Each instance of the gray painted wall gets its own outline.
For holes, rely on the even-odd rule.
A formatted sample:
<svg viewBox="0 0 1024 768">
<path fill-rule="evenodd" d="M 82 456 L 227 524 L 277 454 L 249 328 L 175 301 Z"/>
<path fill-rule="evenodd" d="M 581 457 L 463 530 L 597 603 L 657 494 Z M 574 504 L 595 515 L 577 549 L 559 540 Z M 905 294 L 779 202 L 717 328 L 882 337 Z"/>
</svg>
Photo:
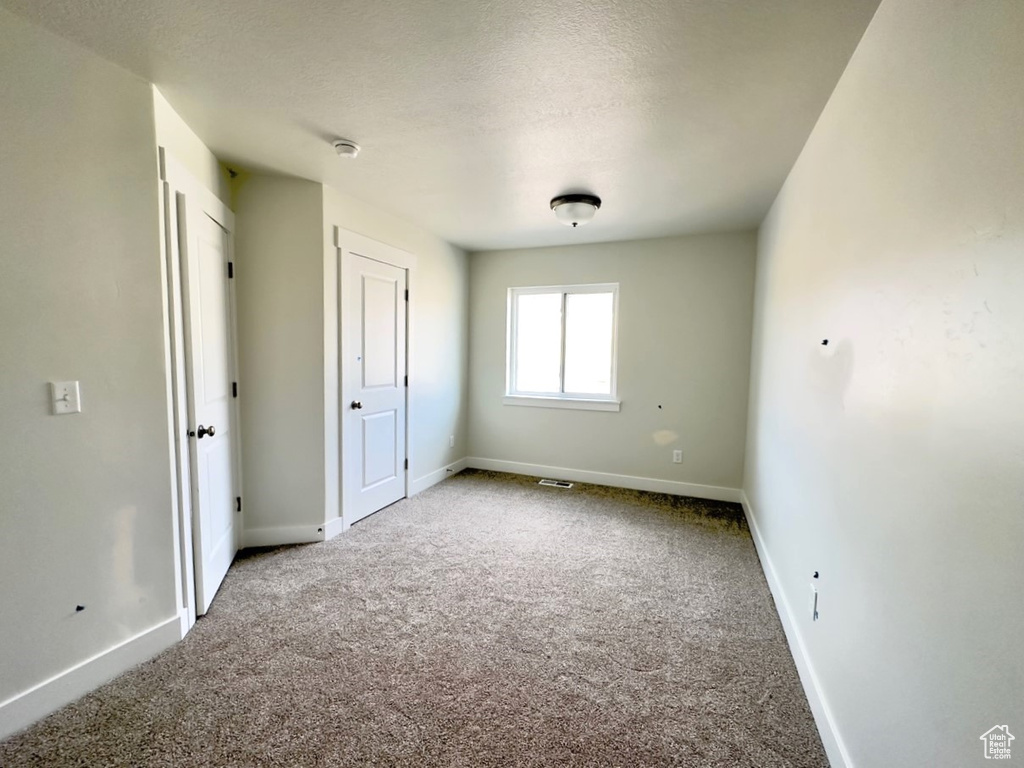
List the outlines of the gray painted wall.
<svg viewBox="0 0 1024 768">
<path fill-rule="evenodd" d="M 470 456 L 732 488 L 741 487 L 746 420 L 753 283 L 756 239 L 753 232 L 599 244 L 476 253 L 470 259 Z M 504 405 L 507 291 L 510 287 L 619 282 L 618 393 L 622 403 L 620 412 L 579 411 Z M 685 451 L 683 464 L 671 463 L 673 448 Z"/>
<path fill-rule="evenodd" d="M 245 530 L 305 526 L 308 541 L 325 522 L 323 356 L 323 186 L 314 182 L 280 176 L 248 175 L 237 179 L 232 195 L 235 218 L 236 283 L 243 478 L 243 513 Z"/>
<path fill-rule="evenodd" d="M 0 702 L 177 615 L 163 327 L 156 144 L 151 89 L 144 81 L 0 8 L 0 171 L 0 422 L 4 434 L 0 452 Z M 51 416 L 49 380 L 80 380 L 82 414 Z"/>
<path fill-rule="evenodd" d="M 854 766 L 958 766 L 983 764 L 981 734 L 996 724 L 1009 724 L 1020 740 L 1024 726 L 1024 565 L 1024 157 L 1020 136 L 1024 117 L 1024 4 L 1011 0 L 965 3 L 948 0 L 902 0 L 883 3 L 760 231 L 746 488 L 763 537 Z M 807 600 L 814 570 L 820 570 L 820 620 L 812 623 Z"/>
</svg>

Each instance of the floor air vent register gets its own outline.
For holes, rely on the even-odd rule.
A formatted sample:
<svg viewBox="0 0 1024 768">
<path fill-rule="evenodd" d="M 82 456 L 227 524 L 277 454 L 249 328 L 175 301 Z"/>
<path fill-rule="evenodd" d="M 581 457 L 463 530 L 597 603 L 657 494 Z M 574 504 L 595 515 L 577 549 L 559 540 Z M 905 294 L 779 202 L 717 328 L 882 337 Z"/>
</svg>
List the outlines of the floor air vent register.
<svg viewBox="0 0 1024 768">
<path fill-rule="evenodd" d="M 568 489 L 573 487 L 573 483 L 565 481 L 548 479 L 541 479 L 538 485 Z"/>
</svg>

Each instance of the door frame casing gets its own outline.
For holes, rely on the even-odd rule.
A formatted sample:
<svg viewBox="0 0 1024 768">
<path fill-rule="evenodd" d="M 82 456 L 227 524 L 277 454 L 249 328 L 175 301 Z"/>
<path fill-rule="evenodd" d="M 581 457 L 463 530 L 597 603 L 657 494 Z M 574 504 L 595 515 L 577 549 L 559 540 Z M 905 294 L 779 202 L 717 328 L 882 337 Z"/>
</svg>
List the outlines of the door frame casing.
<svg viewBox="0 0 1024 768">
<path fill-rule="evenodd" d="M 184 192 L 187 208 L 193 206 L 226 231 L 226 260 L 234 264 L 234 214 L 214 193 L 201 184 L 185 166 L 161 146 L 159 148 L 161 244 L 164 252 L 162 276 L 164 287 L 164 321 L 167 373 L 169 430 L 171 443 L 172 495 L 174 506 L 174 551 L 176 595 L 183 638 L 196 622 L 195 537 L 200 534 L 192 519 L 196 513 L 192 497 L 191 444 L 188 434 L 189 425 L 184 302 L 180 243 L 178 236 L 180 229 L 178 195 Z M 235 493 L 240 497 L 242 488 L 240 414 L 239 397 L 233 397 L 231 407 L 233 440 L 232 453 Z M 238 382 L 238 340 L 235 283 L 228 280 L 228 304 L 232 381 Z M 244 523 L 243 512 L 235 512 L 232 547 L 237 552 L 240 547 Z"/>
<path fill-rule="evenodd" d="M 347 307 L 345 299 L 346 278 L 349 260 L 347 254 L 352 254 L 404 270 L 410 299 L 406 302 L 405 367 L 409 383 L 405 388 L 405 453 L 408 465 L 404 472 L 404 497 L 409 498 L 414 465 L 412 446 L 412 399 L 411 394 L 415 379 L 411 370 L 411 352 L 414 334 L 412 290 L 417 259 L 415 255 L 396 247 L 335 225 L 334 230 L 334 244 L 336 252 L 338 312 L 338 402 L 340 513 L 337 519 L 340 523 L 340 532 L 351 528 L 353 508 L 349 484 L 346 480 L 347 442 L 346 428 L 347 404 L 352 398 L 345 361 L 351 343 L 345 318 Z M 327 532 L 338 525 L 337 521 L 327 521 Z"/>
</svg>

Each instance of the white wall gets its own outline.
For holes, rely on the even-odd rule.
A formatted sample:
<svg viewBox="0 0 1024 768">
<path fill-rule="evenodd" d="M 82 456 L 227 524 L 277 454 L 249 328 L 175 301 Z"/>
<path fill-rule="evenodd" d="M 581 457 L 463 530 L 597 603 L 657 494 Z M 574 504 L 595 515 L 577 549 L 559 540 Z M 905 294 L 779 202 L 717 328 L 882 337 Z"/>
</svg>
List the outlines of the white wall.
<svg viewBox="0 0 1024 768">
<path fill-rule="evenodd" d="M 228 175 L 223 167 L 202 141 L 178 114 L 154 84 L 152 89 L 157 145 L 165 148 L 183 165 L 189 170 L 204 187 L 212 192 L 225 204 L 230 204 L 230 188 Z"/>
<path fill-rule="evenodd" d="M 996 724 L 1007 724 L 1024 745 L 1024 563 L 1024 153 L 1021 141 L 1024 118 L 1024 5 L 1016 0 L 964 3 L 951 0 L 885 0 L 760 231 L 746 487 L 758 526 L 852 764 L 859 766 L 960 766 L 982 764 L 980 735 Z M 813 570 L 821 571 L 821 620 L 810 622 L 807 594 Z"/>
<path fill-rule="evenodd" d="M 563 247 L 477 253 L 471 256 L 470 362 L 470 456 L 736 489 L 741 486 L 746 422 L 755 244 L 753 232 Z M 507 291 L 510 286 L 619 282 L 618 390 L 622 404 L 620 412 L 579 411 L 504 405 Z M 682 465 L 670 462 L 673 449 L 685 452 Z"/>
<path fill-rule="evenodd" d="M 280 528 L 303 529 L 283 534 L 285 540 L 314 540 L 325 519 L 323 357 L 322 184 L 281 176 L 243 175 L 234 184 L 236 284 L 243 478 L 243 517 L 248 541 L 252 542 L 252 530 Z"/>
<path fill-rule="evenodd" d="M 156 160 L 152 97 L 147 83 L 0 8 L 0 242 L 0 457 L 0 736 L 79 693 L 73 686 L 49 697 L 38 692 L 10 703 L 13 697 L 126 640 L 176 617 L 170 465 L 167 421 Z M 47 381 L 80 380 L 83 413 L 53 417 Z"/>
</svg>

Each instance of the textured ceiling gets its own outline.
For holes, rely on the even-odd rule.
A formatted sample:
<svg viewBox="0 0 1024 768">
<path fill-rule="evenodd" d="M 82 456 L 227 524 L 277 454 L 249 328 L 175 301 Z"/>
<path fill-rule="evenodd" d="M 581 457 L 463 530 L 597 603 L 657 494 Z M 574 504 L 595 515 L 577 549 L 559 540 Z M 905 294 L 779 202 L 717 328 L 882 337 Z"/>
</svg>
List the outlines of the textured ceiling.
<svg viewBox="0 0 1024 768">
<path fill-rule="evenodd" d="M 627 239 L 755 227 L 766 213 L 878 4 L 876 0 L 298 0 L 1 0 L 5 5 L 153 81 L 218 157 L 230 164 L 316 179 L 411 220 L 462 247 L 482 249 Z M 558 223 L 548 208 L 549 198 L 568 191 L 591 191 L 605 201 L 594 223 L 574 231 Z M 356 162 L 337 159 L 328 141 L 338 135 L 353 138 L 364 147 Z"/>
</svg>

